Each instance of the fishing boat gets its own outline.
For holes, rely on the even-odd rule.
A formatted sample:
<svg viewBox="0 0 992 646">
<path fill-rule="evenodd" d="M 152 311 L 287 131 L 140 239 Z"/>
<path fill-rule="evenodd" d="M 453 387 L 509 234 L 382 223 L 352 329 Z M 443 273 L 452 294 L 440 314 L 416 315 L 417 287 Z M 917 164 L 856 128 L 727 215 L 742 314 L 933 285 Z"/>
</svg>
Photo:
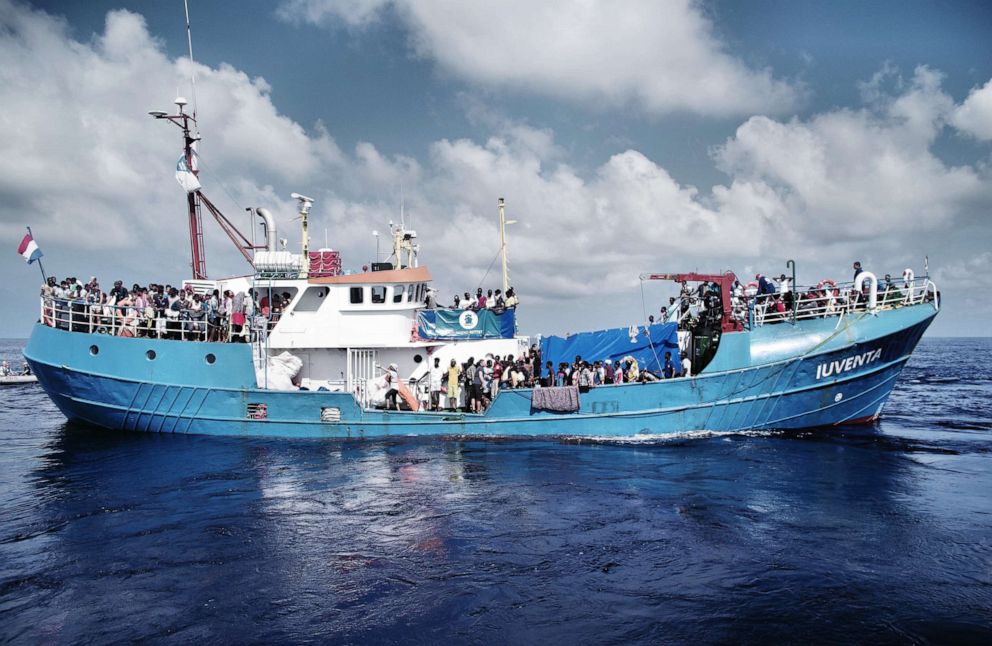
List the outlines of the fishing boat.
<svg viewBox="0 0 992 646">
<path fill-rule="evenodd" d="M 391 256 L 354 272 L 345 269 L 338 251 L 309 249 L 308 216 L 313 200 L 297 193 L 302 234 L 299 254 L 280 248 L 273 216 L 264 208 L 251 209 L 265 233 L 262 243 L 242 234 L 204 194 L 197 173 L 195 117 L 180 97 L 175 113 L 153 112 L 152 116 L 181 126 L 185 144 L 176 177 L 187 191 L 192 276 L 182 285 L 200 294 L 229 291 L 283 304 L 278 314 L 264 307 L 217 338 L 158 312 L 137 312 L 125 307 L 97 308 L 63 298 L 45 297 L 24 355 L 43 389 L 67 418 L 114 430 L 249 436 L 361 438 L 408 435 L 625 437 L 697 431 L 731 432 L 758 429 L 798 429 L 877 421 L 904 365 L 940 308 L 939 292 L 927 272 L 902 271 L 902 280 L 880 282 L 872 272 L 861 272 L 853 282 L 820 281 L 806 288 L 792 284 L 787 296 L 755 294 L 755 285 L 742 286 L 733 272 L 643 274 L 642 280 L 672 280 L 683 287 L 667 321 L 534 340 L 516 333 L 515 311 L 436 309 L 430 302 L 432 275 L 419 261 L 418 234 L 403 221 L 390 225 Z M 502 388 L 484 411 L 426 410 L 422 404 L 435 358 L 443 367 L 473 357 L 522 355 L 535 341 L 545 361 L 570 362 L 576 354 L 595 360 L 629 360 L 660 373 L 666 352 L 676 366 L 690 359 L 678 377 L 582 387 Z M 252 266 L 247 275 L 218 280 L 208 279 L 202 246 L 201 209 L 209 211 Z M 400 379 L 394 385 L 405 404 L 388 409 L 382 405 L 382 375 L 387 364 Z M 504 284 L 506 288 L 505 237 L 501 236 Z M 498 210 L 502 235 L 505 218 L 502 198 Z"/>
</svg>

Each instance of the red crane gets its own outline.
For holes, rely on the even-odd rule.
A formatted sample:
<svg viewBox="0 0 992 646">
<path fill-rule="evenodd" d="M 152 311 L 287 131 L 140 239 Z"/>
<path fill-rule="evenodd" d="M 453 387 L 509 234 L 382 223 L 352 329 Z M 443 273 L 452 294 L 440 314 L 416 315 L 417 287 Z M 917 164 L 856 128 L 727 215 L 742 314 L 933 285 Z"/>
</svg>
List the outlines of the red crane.
<svg viewBox="0 0 992 646">
<path fill-rule="evenodd" d="M 732 292 L 733 286 L 737 279 L 736 275 L 731 270 L 721 274 L 702 274 L 693 272 L 673 274 L 663 273 L 642 275 L 640 279 L 649 280 L 669 280 L 681 283 L 690 282 L 714 282 L 720 286 L 722 307 L 721 327 L 722 333 L 743 331 L 743 323 L 733 317 L 732 302 Z"/>
<path fill-rule="evenodd" d="M 193 280 L 207 279 L 201 212 L 201 204 L 205 206 L 238 249 L 248 263 L 254 267 L 253 260 L 249 250 L 264 248 L 264 245 L 253 245 L 221 212 L 201 191 L 198 178 L 199 172 L 196 157 L 195 144 L 201 138 L 191 130 L 190 124 L 196 125 L 196 117 L 185 112 L 186 99 L 180 97 L 175 100 L 179 112 L 171 115 L 161 111 L 153 111 L 148 113 L 155 118 L 170 121 L 183 130 L 184 154 L 177 167 L 177 179 L 187 192 L 187 203 L 191 248 L 191 267 Z"/>
</svg>

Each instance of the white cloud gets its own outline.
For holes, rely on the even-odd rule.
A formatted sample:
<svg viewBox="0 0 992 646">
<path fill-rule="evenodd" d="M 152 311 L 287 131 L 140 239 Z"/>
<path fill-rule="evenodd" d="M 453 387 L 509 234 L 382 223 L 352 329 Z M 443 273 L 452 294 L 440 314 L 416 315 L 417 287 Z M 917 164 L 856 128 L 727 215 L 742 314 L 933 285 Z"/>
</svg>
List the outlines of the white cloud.
<svg viewBox="0 0 992 646">
<path fill-rule="evenodd" d="M 285 20 L 292 22 L 304 22 L 316 24 L 323 24 L 333 20 L 340 21 L 350 27 L 363 27 L 376 20 L 384 9 L 391 4 L 392 0 L 335 0 L 328 2 L 309 0 L 284 0 L 277 11 L 278 15 Z"/>
<path fill-rule="evenodd" d="M 900 232 L 911 233 L 943 225 L 976 201 L 988 202 L 991 196 L 988 172 L 969 166 L 947 166 L 930 149 L 955 108 L 953 100 L 940 90 L 940 75 L 922 66 L 900 95 L 874 94 L 872 106 L 859 110 L 836 110 L 819 114 L 806 121 L 779 122 L 763 117 L 752 117 L 739 127 L 734 137 L 716 151 L 715 158 L 722 169 L 738 181 L 762 181 L 773 187 L 792 213 L 792 225 L 810 235 L 845 241 Z"/>
<path fill-rule="evenodd" d="M 964 102 L 954 112 L 952 118 L 953 125 L 960 130 L 980 140 L 992 140 L 992 79 L 983 86 L 972 90 Z"/>
<path fill-rule="evenodd" d="M 470 82 L 567 98 L 588 105 L 636 106 L 651 114 L 687 111 L 707 115 L 786 112 L 794 107 L 803 93 L 799 86 L 775 78 L 768 69 L 752 69 L 730 54 L 694 0 L 630 0 L 622 3 L 591 1 L 575 3 L 545 3 L 522 0 L 483 3 L 446 0 L 351 0 L 289 0 L 280 7 L 278 14 L 287 20 L 361 27 L 373 22 L 390 5 L 410 31 L 415 52 L 434 61 L 446 72 Z"/>
</svg>

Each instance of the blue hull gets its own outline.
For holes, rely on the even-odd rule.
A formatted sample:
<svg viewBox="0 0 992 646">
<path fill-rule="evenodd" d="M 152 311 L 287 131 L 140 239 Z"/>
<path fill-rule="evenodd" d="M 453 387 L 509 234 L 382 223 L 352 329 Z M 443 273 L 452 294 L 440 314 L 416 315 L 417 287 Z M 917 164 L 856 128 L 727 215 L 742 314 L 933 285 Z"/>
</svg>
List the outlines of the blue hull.
<svg viewBox="0 0 992 646">
<path fill-rule="evenodd" d="M 349 393 L 283 392 L 256 389 L 250 347 L 245 345 L 125 338 L 69 332 L 37 324 L 24 354 L 48 395 L 68 418 L 111 429 L 219 435 L 350 438 L 415 435 L 620 437 L 701 430 L 728 432 L 755 429 L 797 429 L 876 420 L 906 361 L 936 314 L 933 305 L 921 304 L 871 315 L 867 313 L 762 326 L 754 330 L 723 335 L 718 352 L 704 373 L 693 378 L 597 387 L 582 395 L 580 412 L 563 414 L 532 410 L 530 389 L 502 391 L 484 414 L 363 411 Z M 248 412 L 262 404 L 267 411 L 267 419 L 251 419 Z M 320 421 L 331 413 L 341 421 Z"/>
</svg>

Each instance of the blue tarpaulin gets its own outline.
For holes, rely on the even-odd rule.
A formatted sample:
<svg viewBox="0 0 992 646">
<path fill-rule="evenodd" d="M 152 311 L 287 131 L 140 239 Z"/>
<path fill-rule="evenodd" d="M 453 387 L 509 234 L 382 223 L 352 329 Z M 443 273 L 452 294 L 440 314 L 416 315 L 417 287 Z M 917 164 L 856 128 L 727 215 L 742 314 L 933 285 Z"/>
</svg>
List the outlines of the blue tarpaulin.
<svg viewBox="0 0 992 646">
<path fill-rule="evenodd" d="M 515 334 L 515 311 L 510 309 L 498 314 L 486 309 L 478 311 L 468 310 L 423 310 L 418 313 L 417 331 L 420 338 L 431 340 L 451 340 L 513 338 Z"/>
<path fill-rule="evenodd" d="M 676 323 L 664 323 L 630 328 L 618 328 L 580 333 L 566 337 L 551 336 L 543 338 L 541 342 L 542 361 L 551 361 L 556 368 L 562 362 L 571 364 L 577 355 L 591 364 L 597 361 L 618 361 L 627 356 L 635 357 L 641 370 L 646 369 L 660 374 L 663 368 L 665 352 L 671 352 L 676 369 L 681 371 L 678 343 L 678 327 Z"/>
</svg>

